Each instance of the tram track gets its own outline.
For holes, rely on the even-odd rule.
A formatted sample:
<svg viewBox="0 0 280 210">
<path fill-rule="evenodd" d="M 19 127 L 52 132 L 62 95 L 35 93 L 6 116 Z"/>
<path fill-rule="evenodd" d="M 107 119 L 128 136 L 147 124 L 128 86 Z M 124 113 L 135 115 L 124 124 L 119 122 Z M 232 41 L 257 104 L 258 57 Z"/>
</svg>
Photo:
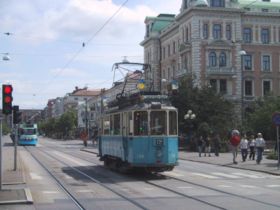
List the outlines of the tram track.
<svg viewBox="0 0 280 210">
<path fill-rule="evenodd" d="M 220 193 L 231 196 L 239 198 L 244 200 L 256 202 L 260 204 L 267 205 L 265 206 L 271 207 L 275 207 L 280 209 L 280 205 L 273 204 L 260 200 L 256 199 L 246 196 L 244 196 L 229 192 L 200 184 L 171 176 L 166 175 L 164 174 L 160 174 L 160 173 L 156 175 L 156 176 L 163 179 L 172 179 L 178 181 L 195 186 Z M 202 200 L 194 197 L 193 196 L 189 196 L 180 192 L 175 191 L 172 189 L 154 183 L 146 180 L 144 179 L 139 179 L 142 181 L 153 186 L 169 191 L 188 198 L 204 203 L 205 201 Z M 81 160 L 90 161 L 80 156 L 75 155 L 75 157 L 80 158 Z M 216 207 L 215 205 L 213 206 L 211 203 L 207 202 L 205 204 Z M 225 209 L 225 208 L 217 206 L 219 207 L 217 208 Z"/>
<path fill-rule="evenodd" d="M 257 202 L 257 203 L 265 205 L 269 207 L 273 207 L 278 208 L 280 209 L 280 205 L 273 204 L 269 203 L 246 196 L 239 195 L 234 193 L 232 193 L 218 189 L 193 182 L 171 176 L 170 176 L 163 174 L 154 174 L 150 175 L 153 176 L 150 178 L 165 179 L 172 179 L 180 182 L 185 183 L 202 188 L 234 197 L 245 200 L 250 201 Z M 211 203 L 199 198 L 185 194 L 186 193 L 179 192 L 165 186 L 160 185 L 139 177 L 134 178 L 138 181 L 142 181 L 150 185 L 161 189 L 166 191 L 171 192 L 180 196 L 185 197 L 215 208 L 220 209 L 227 209 L 223 207 L 212 203 Z M 92 164 L 103 166 L 103 165 L 93 162 L 87 158 L 86 159 L 83 155 L 70 153 L 71 152 L 66 152 L 53 147 L 45 146 L 53 150 L 55 150 L 61 152 L 65 154 L 70 155 L 81 160 L 86 161 Z M 111 177 L 103 177 L 109 179 L 113 182 L 115 181 L 110 178 Z"/>
</svg>

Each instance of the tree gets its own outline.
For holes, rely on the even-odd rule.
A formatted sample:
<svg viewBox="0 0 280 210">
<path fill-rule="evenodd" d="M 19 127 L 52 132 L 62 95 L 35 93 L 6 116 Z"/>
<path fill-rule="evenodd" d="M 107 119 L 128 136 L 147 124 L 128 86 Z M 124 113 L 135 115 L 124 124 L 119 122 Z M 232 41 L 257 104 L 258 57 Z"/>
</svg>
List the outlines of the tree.
<svg viewBox="0 0 280 210">
<path fill-rule="evenodd" d="M 195 87 L 191 78 L 187 77 L 183 77 L 179 82 L 179 88 L 176 94 L 171 95 L 171 101 L 174 106 L 178 109 L 179 114 L 179 118 L 178 120 L 180 125 L 179 129 L 185 133 L 184 129 L 185 123 L 184 116 L 188 110 L 192 110 L 196 114 L 195 125 L 195 130 L 202 124 L 209 126 L 211 132 L 218 132 L 223 135 L 225 135 L 233 128 L 234 118 L 234 105 L 229 101 L 225 99 L 221 94 L 217 94 L 211 87 L 205 86 L 201 88 Z"/>
</svg>

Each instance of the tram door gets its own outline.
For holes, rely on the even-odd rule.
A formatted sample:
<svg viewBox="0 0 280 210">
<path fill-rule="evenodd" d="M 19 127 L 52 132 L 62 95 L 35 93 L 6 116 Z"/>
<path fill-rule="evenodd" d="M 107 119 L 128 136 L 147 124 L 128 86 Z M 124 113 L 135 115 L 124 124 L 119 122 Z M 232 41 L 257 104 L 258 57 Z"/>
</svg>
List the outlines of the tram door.
<svg viewBox="0 0 280 210">
<path fill-rule="evenodd" d="M 124 111 L 122 118 L 122 141 L 124 153 L 124 160 L 127 160 L 128 150 L 128 142 L 129 126 L 129 113 L 125 112 Z"/>
</svg>

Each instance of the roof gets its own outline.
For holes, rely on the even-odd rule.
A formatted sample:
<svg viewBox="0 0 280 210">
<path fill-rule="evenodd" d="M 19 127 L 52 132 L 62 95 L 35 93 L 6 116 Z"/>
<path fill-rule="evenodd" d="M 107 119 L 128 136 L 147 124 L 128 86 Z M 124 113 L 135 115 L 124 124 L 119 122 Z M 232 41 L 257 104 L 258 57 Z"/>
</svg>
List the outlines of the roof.
<svg viewBox="0 0 280 210">
<path fill-rule="evenodd" d="M 272 0 L 268 1 L 270 0 L 265 1 L 261 0 L 238 0 L 238 1 L 240 5 L 240 7 L 255 8 L 274 8 L 272 9 L 279 8 L 280 10 L 280 2 L 275 0 Z"/>
<path fill-rule="evenodd" d="M 98 96 L 101 92 L 100 88 L 99 90 L 94 90 L 80 89 L 82 90 L 78 90 L 71 94 L 73 96 Z"/>
<path fill-rule="evenodd" d="M 171 23 L 175 20 L 175 15 L 173 14 L 160 14 L 156 17 L 146 17 L 146 21 L 144 22 L 149 21 L 153 21 L 153 23 L 151 29 L 152 32 L 159 32 L 165 28 Z"/>
</svg>

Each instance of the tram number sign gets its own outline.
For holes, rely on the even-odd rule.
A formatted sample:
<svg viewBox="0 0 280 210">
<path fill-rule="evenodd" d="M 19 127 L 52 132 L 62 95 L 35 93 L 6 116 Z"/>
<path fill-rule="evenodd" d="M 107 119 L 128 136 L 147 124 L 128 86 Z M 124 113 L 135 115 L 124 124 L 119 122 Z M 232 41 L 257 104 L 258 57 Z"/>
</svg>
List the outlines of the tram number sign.
<svg viewBox="0 0 280 210">
<path fill-rule="evenodd" d="M 272 117 L 272 122 L 273 120 L 274 125 L 279 126 L 280 126 L 280 113 L 279 112 L 275 112 Z"/>
<path fill-rule="evenodd" d="M 156 146 L 162 146 L 163 144 L 163 139 L 156 139 Z"/>
</svg>

